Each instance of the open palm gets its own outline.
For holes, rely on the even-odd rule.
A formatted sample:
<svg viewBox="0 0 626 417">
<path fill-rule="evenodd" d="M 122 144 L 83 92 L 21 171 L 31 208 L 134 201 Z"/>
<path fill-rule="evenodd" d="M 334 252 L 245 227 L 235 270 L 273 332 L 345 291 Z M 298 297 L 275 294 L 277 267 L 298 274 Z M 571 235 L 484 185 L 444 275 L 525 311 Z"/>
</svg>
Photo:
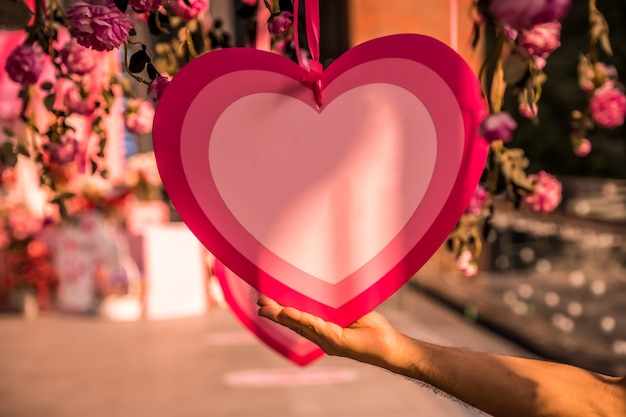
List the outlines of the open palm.
<svg viewBox="0 0 626 417">
<path fill-rule="evenodd" d="M 345 328 L 331 322 L 325 321 L 321 318 L 291 307 L 284 307 L 266 297 L 262 297 L 258 301 L 260 315 L 289 328 L 318 345 L 326 353 L 330 355 L 346 357 L 372 364 L 378 365 L 384 356 L 392 353 L 393 348 L 397 343 L 400 335 L 384 316 L 374 311 L 369 313 Z"/>
</svg>

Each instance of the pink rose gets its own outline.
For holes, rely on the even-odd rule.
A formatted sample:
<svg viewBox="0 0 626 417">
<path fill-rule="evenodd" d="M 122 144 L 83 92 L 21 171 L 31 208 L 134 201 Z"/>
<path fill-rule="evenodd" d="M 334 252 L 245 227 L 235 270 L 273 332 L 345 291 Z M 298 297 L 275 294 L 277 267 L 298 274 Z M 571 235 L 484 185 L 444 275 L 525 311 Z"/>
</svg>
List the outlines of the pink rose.
<svg viewBox="0 0 626 417">
<path fill-rule="evenodd" d="M 524 198 L 522 202 L 523 205 L 533 211 L 539 213 L 548 213 L 554 211 L 558 206 L 562 199 L 562 185 L 555 177 L 543 171 L 541 171 L 534 175 L 530 175 L 529 179 L 533 180 L 534 184 L 534 188 L 532 193 Z"/>
<path fill-rule="evenodd" d="M 507 142 L 512 139 L 512 132 L 517 128 L 517 124 L 513 118 L 506 112 L 499 112 L 501 113 L 492 114 L 486 117 L 479 126 L 479 135 L 489 142 L 500 140 Z"/>
<path fill-rule="evenodd" d="M 456 265 L 459 270 L 467 277 L 475 276 L 478 272 L 478 268 L 472 254 L 469 250 L 464 250 L 458 258 Z"/>
<path fill-rule="evenodd" d="M 482 211 L 486 201 L 489 195 L 485 189 L 482 186 L 478 185 L 477 186 L 465 212 L 465 213 L 476 216 L 480 215 Z"/>
<path fill-rule="evenodd" d="M 169 85 L 170 81 L 167 77 L 163 76 L 159 76 L 152 81 L 148 87 L 148 94 L 151 99 L 155 103 L 159 101 L 168 85 Z"/>
<path fill-rule="evenodd" d="M 99 51 L 109 51 L 119 48 L 122 44 L 126 43 L 132 24 L 129 18 L 123 13 L 118 8 L 112 0 L 76 0 L 67 10 L 68 27 L 72 35 L 80 45 Z"/>
<path fill-rule="evenodd" d="M 201 13 L 208 9 L 209 5 L 209 0 L 189 0 L 191 7 L 187 6 L 184 0 L 172 0 L 170 7 L 172 11 L 175 15 L 179 16 L 186 20 L 191 20 L 197 17 Z"/>
<path fill-rule="evenodd" d="M 519 45 L 527 49 L 532 56 L 544 59 L 544 60 L 556 49 L 561 45 L 560 41 L 561 25 L 560 23 L 555 21 L 537 25 L 532 27 L 530 30 L 522 32 L 519 37 L 518 40 Z"/>
<path fill-rule="evenodd" d="M 287 11 L 283 11 L 276 15 L 271 17 L 268 23 L 268 28 L 270 32 L 275 35 L 279 35 L 285 32 L 292 26 L 293 22 L 293 14 Z"/>
<path fill-rule="evenodd" d="M 93 50 L 80 45 L 74 41 L 70 41 L 66 45 L 60 52 L 61 61 L 65 66 L 70 74 L 73 74 L 81 76 L 90 73 L 95 67 L 97 61 L 96 52 Z"/>
<path fill-rule="evenodd" d="M 571 5 L 571 0 L 528 0 L 524 1 L 516 0 L 495 0 L 490 2 L 489 7 L 489 11 L 492 16 L 503 25 L 509 26 L 514 29 L 528 29 L 535 25 L 560 20 L 567 14 Z"/>
<path fill-rule="evenodd" d="M 624 119 L 626 115 L 626 96 L 614 86 L 613 82 L 607 81 L 602 86 L 595 90 L 593 95 L 590 100 L 589 105 L 589 109 L 592 117 L 599 126 L 607 128 L 614 128 L 620 126 L 624 123 Z"/>
<path fill-rule="evenodd" d="M 93 113 L 95 109 L 94 103 L 88 98 L 88 94 L 80 89 L 75 83 L 70 81 L 67 86 L 63 94 L 63 102 L 69 112 L 84 115 L 88 115 Z"/>
<path fill-rule="evenodd" d="M 135 9 L 139 10 L 148 11 L 155 11 L 159 9 L 164 3 L 168 3 L 170 1 L 158 0 L 129 0 L 128 4 Z"/>
<path fill-rule="evenodd" d="M 584 138 L 577 144 L 576 145 L 574 149 L 574 154 L 579 157 L 584 157 L 588 155 L 591 151 L 592 149 L 592 145 L 590 141 L 588 139 Z"/>
<path fill-rule="evenodd" d="M 62 136 L 59 143 L 49 144 L 48 147 L 50 162 L 61 165 L 73 162 L 78 151 L 78 142 L 75 137 L 73 132 L 69 131 L 64 135 Z"/>
<path fill-rule="evenodd" d="M 74 42 L 69 42 L 60 52 L 61 61 L 66 67 L 70 74 L 84 75 L 90 72 L 94 69 L 96 62 L 96 58 L 93 51 L 86 48 Z"/>
<path fill-rule="evenodd" d="M 124 114 L 125 118 L 125 125 L 131 133 L 140 134 L 146 134 L 151 132 L 154 115 L 155 112 L 152 104 L 146 100 L 140 99 L 129 99 L 128 101 L 126 110 Z"/>
<path fill-rule="evenodd" d="M 15 209 L 10 212 L 8 221 L 13 237 L 19 240 L 23 240 L 37 233 L 41 228 L 41 222 L 28 213 L 23 209 Z"/>
<path fill-rule="evenodd" d="M 536 103 L 532 103 L 532 105 L 531 105 L 527 103 L 523 103 L 518 106 L 518 112 L 524 117 L 528 119 L 531 119 L 537 115 L 538 109 Z"/>
<path fill-rule="evenodd" d="M 5 69 L 10 79 L 15 82 L 22 85 L 29 85 L 36 84 L 41 73 L 43 64 L 42 65 L 41 53 L 32 45 L 21 45 L 16 47 L 7 58 L 5 65 Z"/>
</svg>

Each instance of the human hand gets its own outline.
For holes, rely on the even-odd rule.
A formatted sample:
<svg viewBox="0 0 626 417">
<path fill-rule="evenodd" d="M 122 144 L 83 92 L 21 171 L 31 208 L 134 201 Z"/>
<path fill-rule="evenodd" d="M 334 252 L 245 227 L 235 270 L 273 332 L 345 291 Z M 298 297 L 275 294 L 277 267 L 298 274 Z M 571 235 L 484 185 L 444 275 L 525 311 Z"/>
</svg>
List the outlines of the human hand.
<svg viewBox="0 0 626 417">
<path fill-rule="evenodd" d="M 258 311 L 259 315 L 291 329 L 316 344 L 326 353 L 330 355 L 345 357 L 378 366 L 387 367 L 391 356 L 393 355 L 401 335 L 382 315 L 374 311 L 369 313 L 345 328 L 331 322 L 325 321 L 321 318 L 291 307 L 284 307 L 267 297 L 261 297 L 257 303 L 260 307 Z"/>
</svg>

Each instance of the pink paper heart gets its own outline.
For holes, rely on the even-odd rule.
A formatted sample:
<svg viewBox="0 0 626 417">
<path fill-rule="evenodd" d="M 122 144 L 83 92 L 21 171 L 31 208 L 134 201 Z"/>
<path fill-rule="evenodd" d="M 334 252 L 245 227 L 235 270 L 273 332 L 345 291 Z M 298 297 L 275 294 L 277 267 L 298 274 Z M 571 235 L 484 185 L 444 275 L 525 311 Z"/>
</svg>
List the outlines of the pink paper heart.
<svg viewBox="0 0 626 417">
<path fill-rule="evenodd" d="M 345 326 L 377 306 L 406 282 L 430 257 L 448 236 L 466 207 L 484 167 L 488 146 L 476 133 L 485 111 L 478 79 L 461 57 L 440 41 L 421 35 L 397 35 L 377 39 L 357 46 L 335 60 L 322 74 L 322 105 L 318 108 L 309 84 L 305 84 L 306 71 L 283 56 L 251 49 L 225 49 L 205 54 L 185 66 L 172 81 L 157 108 L 153 132 L 156 157 L 164 185 L 184 221 L 209 250 L 234 273 L 261 292 L 286 305 L 292 305 Z"/>
<path fill-rule="evenodd" d="M 258 307 L 256 303 L 261 294 L 218 261 L 215 265 L 214 272 L 219 281 L 227 303 L 240 322 L 263 342 L 272 349 L 297 365 L 304 366 L 309 364 L 323 356 L 324 352 L 315 344 L 291 330 L 267 319 L 259 317 L 257 313 Z"/>
</svg>

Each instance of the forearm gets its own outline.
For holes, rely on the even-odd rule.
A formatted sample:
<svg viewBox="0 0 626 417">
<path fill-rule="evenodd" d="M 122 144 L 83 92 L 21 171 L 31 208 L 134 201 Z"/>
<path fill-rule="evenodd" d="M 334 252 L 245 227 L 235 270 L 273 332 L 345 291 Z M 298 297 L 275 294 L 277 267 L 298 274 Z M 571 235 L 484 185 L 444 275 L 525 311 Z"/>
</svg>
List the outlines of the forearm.
<svg viewBox="0 0 626 417">
<path fill-rule="evenodd" d="M 562 364 L 471 351 L 463 349 L 438 346 L 401 336 L 397 345 L 385 355 L 378 364 L 396 373 L 422 381 L 496 417 L 569 416 L 626 416 L 626 395 L 623 381 Z"/>
</svg>

